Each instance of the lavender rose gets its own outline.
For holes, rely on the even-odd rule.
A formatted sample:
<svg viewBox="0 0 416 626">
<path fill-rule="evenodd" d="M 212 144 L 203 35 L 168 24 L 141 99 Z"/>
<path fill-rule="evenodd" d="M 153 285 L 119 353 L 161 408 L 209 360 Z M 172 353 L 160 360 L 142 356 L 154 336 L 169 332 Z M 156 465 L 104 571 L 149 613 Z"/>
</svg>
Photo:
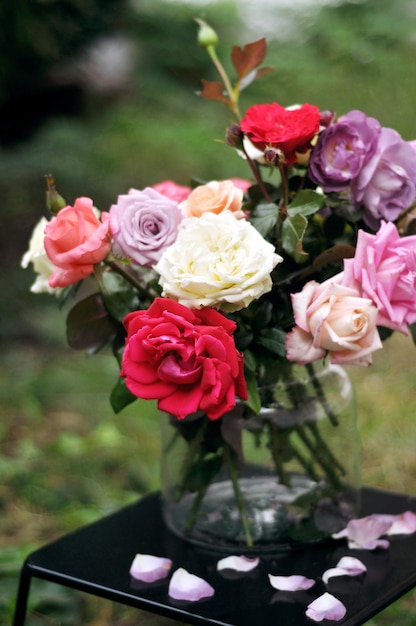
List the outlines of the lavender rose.
<svg viewBox="0 0 416 626">
<path fill-rule="evenodd" d="M 416 198 L 416 161 L 414 149 L 395 130 L 388 128 L 382 128 L 376 152 L 364 166 L 352 187 L 352 196 L 355 203 L 363 205 L 364 211 L 363 219 L 370 228 L 377 230 L 382 220 L 391 221 L 395 220 L 403 210 L 407 209 Z"/>
<path fill-rule="evenodd" d="M 144 267 L 151 267 L 157 263 L 166 247 L 170 246 L 176 239 L 178 226 L 182 218 L 181 213 L 178 208 L 178 203 L 168 198 L 154 189 L 148 187 L 143 190 L 131 189 L 128 194 L 119 196 L 117 204 L 113 205 L 110 210 L 110 228 L 114 240 L 113 251 L 116 255 L 125 256 L 131 259 L 132 263 Z"/>
<path fill-rule="evenodd" d="M 359 175 L 362 168 L 375 153 L 381 130 L 381 126 L 377 120 L 366 116 L 362 111 L 354 110 L 341 117 L 337 122 L 331 124 L 321 133 L 317 143 L 311 154 L 309 169 L 310 178 L 322 187 L 325 192 L 339 191 L 347 186 Z"/>
</svg>

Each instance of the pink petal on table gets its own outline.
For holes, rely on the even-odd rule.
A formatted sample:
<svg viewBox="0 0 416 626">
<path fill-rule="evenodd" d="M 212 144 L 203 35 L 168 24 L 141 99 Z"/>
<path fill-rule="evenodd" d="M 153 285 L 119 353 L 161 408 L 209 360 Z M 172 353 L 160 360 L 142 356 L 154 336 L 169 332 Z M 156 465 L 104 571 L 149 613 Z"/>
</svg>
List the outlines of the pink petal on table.
<svg viewBox="0 0 416 626">
<path fill-rule="evenodd" d="M 332 595 L 326 592 L 308 605 L 306 612 L 305 611 L 306 616 L 314 621 L 319 622 L 325 619 L 326 620 L 339 621 L 346 615 L 346 608 L 344 604 Z"/>
<path fill-rule="evenodd" d="M 315 580 L 304 577 L 306 576 L 298 575 L 283 576 L 273 575 L 269 574 L 270 585 L 271 584 L 273 588 L 283 591 L 295 591 L 308 590 L 315 584 Z"/>
<path fill-rule="evenodd" d="M 325 571 L 322 576 L 322 579 L 325 584 L 327 584 L 329 579 L 333 577 L 340 576 L 357 576 L 367 571 L 366 566 L 358 559 L 354 557 L 344 556 L 339 561 L 336 566 Z"/>
<path fill-rule="evenodd" d="M 170 559 L 146 554 L 142 554 L 138 553 L 135 557 L 130 568 L 129 572 L 132 577 L 143 582 L 154 582 L 166 578 L 172 566 L 172 562 Z"/>
<path fill-rule="evenodd" d="M 173 574 L 169 584 L 168 592 L 170 597 L 177 600 L 181 600 L 193 602 L 205 598 L 212 597 L 215 592 L 214 588 L 205 580 L 189 572 L 183 568 L 179 568 Z"/>
<path fill-rule="evenodd" d="M 350 550 L 356 549 L 367 550 L 371 551 L 377 549 L 377 548 L 382 549 L 388 549 L 390 545 L 389 541 L 384 539 L 377 539 L 361 544 L 354 541 L 348 541 L 348 546 Z"/>
<path fill-rule="evenodd" d="M 369 515 L 369 516 L 357 519 L 349 520 L 347 527 L 338 533 L 331 536 L 336 539 L 347 537 L 349 548 L 354 549 L 361 549 L 372 550 L 376 548 L 386 548 L 390 545 L 386 540 L 380 540 L 381 535 L 386 535 L 393 523 L 391 519 L 384 516 Z"/>
<path fill-rule="evenodd" d="M 241 572 L 248 572 L 252 570 L 259 565 L 259 558 L 257 557 L 250 558 L 245 556 L 238 556 L 232 555 L 222 559 L 218 561 L 217 566 L 217 570 L 220 571 L 225 569 L 229 569 Z"/>
<path fill-rule="evenodd" d="M 396 516 L 390 528 L 387 532 L 387 535 L 407 534 L 411 534 L 416 532 L 416 513 L 409 511 L 408 511 Z"/>
</svg>

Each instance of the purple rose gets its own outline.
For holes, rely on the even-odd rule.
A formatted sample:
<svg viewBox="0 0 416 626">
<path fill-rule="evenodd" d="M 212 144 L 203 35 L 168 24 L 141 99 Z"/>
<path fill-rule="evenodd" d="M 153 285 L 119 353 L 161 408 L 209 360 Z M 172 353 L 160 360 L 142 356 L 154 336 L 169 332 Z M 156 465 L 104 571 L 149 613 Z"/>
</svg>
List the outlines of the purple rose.
<svg viewBox="0 0 416 626">
<path fill-rule="evenodd" d="M 382 220 L 391 221 L 395 220 L 403 210 L 407 209 L 416 198 L 416 161 L 415 152 L 411 145 L 403 139 L 395 130 L 388 128 L 382 128 L 376 152 L 369 161 L 365 164 L 358 177 L 353 183 L 351 188 L 353 201 L 358 205 L 362 205 L 364 210 L 363 219 L 370 228 L 377 230 Z"/>
<path fill-rule="evenodd" d="M 178 208 L 178 203 L 168 198 L 152 188 L 147 187 L 143 191 L 131 189 L 127 195 L 119 195 L 117 204 L 113 205 L 110 210 L 110 228 L 114 240 L 113 249 L 114 254 L 129 257 L 134 264 L 145 267 L 151 267 L 157 263 L 166 247 L 170 246 L 176 239 L 178 226 L 183 216 Z"/>
<path fill-rule="evenodd" d="M 352 110 L 335 122 L 329 125 L 320 135 L 317 143 L 311 154 L 309 169 L 310 178 L 322 187 L 325 192 L 339 191 L 348 186 L 359 174 L 363 166 L 375 153 L 379 136 L 381 132 L 381 126 L 377 120 L 366 116 L 362 111 Z"/>
</svg>

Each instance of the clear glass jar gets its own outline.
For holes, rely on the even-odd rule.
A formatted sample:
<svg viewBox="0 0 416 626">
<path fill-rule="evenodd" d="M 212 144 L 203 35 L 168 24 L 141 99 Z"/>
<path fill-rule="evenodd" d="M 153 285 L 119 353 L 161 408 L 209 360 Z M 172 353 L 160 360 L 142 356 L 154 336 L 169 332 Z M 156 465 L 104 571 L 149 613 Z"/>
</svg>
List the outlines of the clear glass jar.
<svg viewBox="0 0 416 626">
<path fill-rule="evenodd" d="M 181 421 L 171 416 L 162 415 L 162 448 L 161 471 L 164 520 L 169 528 L 178 535 L 202 547 L 227 552 L 243 549 L 248 552 L 285 550 L 303 543 L 322 541 L 345 526 L 348 520 L 357 515 L 359 505 L 360 477 L 359 444 L 356 423 L 356 406 L 353 386 L 347 373 L 341 366 L 315 364 L 311 366 L 291 366 L 284 380 L 275 385 L 259 389 L 262 407 L 257 416 L 242 403 L 218 420 L 210 421 L 204 414 L 194 414 Z"/>
</svg>

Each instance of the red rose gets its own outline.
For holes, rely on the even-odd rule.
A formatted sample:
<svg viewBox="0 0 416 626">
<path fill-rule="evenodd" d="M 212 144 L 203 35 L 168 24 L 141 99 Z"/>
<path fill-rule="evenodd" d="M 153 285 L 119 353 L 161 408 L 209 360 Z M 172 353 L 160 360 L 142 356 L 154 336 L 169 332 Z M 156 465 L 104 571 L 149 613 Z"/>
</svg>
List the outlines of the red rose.
<svg viewBox="0 0 416 626">
<path fill-rule="evenodd" d="M 285 156 L 285 165 L 293 164 L 297 160 L 296 153 L 302 153 L 310 149 L 310 142 L 320 129 L 320 113 L 318 107 L 306 103 L 297 108 L 288 109 L 276 103 L 255 105 L 249 108 L 240 124 L 242 130 L 253 144 L 261 150 L 271 147 L 281 150 Z"/>
<path fill-rule="evenodd" d="M 235 396 L 247 400 L 247 391 L 243 367 L 243 356 L 235 347 L 233 335 L 236 324 L 214 309 L 192 310 L 172 300 L 165 298 L 156 298 L 148 309 L 132 312 L 125 317 L 124 324 L 128 334 L 122 362 L 121 375 L 125 377 L 126 386 L 136 396 L 143 399 L 158 399 L 158 408 L 181 419 L 201 409 L 212 421 L 218 418 L 235 406 Z"/>
<path fill-rule="evenodd" d="M 98 219 L 94 211 L 93 202 L 90 198 L 82 197 L 76 200 L 73 207 L 68 206 L 60 210 L 57 214 L 45 227 L 44 247 L 47 255 L 56 267 L 48 282 L 51 287 L 66 287 L 85 278 L 94 272 L 94 265 L 100 262 L 107 256 L 111 249 L 111 243 L 109 229 L 109 214 L 105 212 L 101 213 L 101 219 Z"/>
</svg>

